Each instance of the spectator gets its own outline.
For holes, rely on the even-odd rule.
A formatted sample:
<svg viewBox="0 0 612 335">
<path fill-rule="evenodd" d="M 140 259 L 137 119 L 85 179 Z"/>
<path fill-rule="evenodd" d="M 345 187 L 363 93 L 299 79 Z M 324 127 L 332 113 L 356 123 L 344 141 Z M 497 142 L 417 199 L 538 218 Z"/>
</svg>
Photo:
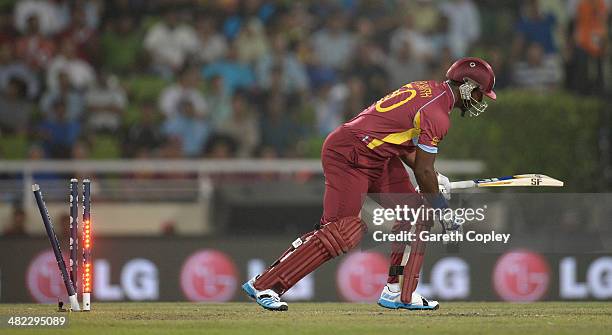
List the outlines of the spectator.
<svg viewBox="0 0 612 335">
<path fill-rule="evenodd" d="M 103 21 L 107 21 L 119 13 L 132 18 L 139 23 L 142 18 L 158 8 L 161 2 L 159 1 L 133 0 L 122 0 L 118 1 L 103 1 L 103 12 L 101 13 Z"/>
<path fill-rule="evenodd" d="M 582 94 L 603 93 L 604 87 L 604 62 L 609 41 L 609 34 L 608 29 L 610 14 L 610 9 L 604 0 L 579 0 L 575 8 L 571 33 L 571 42 L 569 43 L 571 50 L 571 78 L 570 87 Z"/>
<path fill-rule="evenodd" d="M 164 140 L 164 137 L 158 124 L 159 114 L 154 103 L 150 102 L 146 102 L 141 104 L 139 113 L 140 117 L 138 121 L 131 125 L 126 131 L 124 141 L 124 152 L 127 157 L 135 157 L 150 156 L 152 152 L 161 146 Z"/>
<path fill-rule="evenodd" d="M 440 10 L 448 20 L 448 40 L 451 53 L 453 57 L 457 58 L 466 56 L 474 43 L 480 36 L 481 31 L 480 20 L 480 14 L 478 9 L 472 0 L 447 0 L 440 6 Z"/>
<path fill-rule="evenodd" d="M 105 31 L 101 36 L 100 45 L 103 63 L 103 67 L 107 68 L 110 71 L 117 73 L 129 73 L 133 68 L 140 56 L 141 50 L 141 42 L 142 38 L 140 32 L 134 24 L 134 19 L 126 14 L 117 18 L 111 18 L 107 24 Z"/>
<path fill-rule="evenodd" d="M 369 41 L 365 41 L 359 45 L 356 53 L 356 57 L 350 68 L 355 69 L 359 69 L 354 74 L 365 86 L 364 98 L 368 103 L 372 103 L 387 93 L 389 89 L 387 82 L 387 74 L 385 68 L 383 67 L 385 54 L 375 43 Z"/>
<path fill-rule="evenodd" d="M 237 92 L 232 99 L 232 113 L 230 118 L 221 123 L 218 129 L 219 133 L 230 136 L 235 142 L 237 149 L 237 155 L 240 157 L 250 157 L 254 152 L 260 141 L 260 137 L 258 120 L 252 106 L 248 102 L 246 96 L 241 92 Z"/>
<path fill-rule="evenodd" d="M 240 14 L 240 5 L 239 1 L 226 1 L 220 3 L 220 8 L 222 12 L 222 16 L 224 19 L 222 25 L 222 29 L 223 33 L 228 40 L 232 41 L 236 38 L 242 27 L 243 23 L 243 18 Z"/>
<path fill-rule="evenodd" d="M 61 39 L 69 39 L 75 47 L 78 57 L 92 64 L 96 58 L 99 44 L 97 31 L 87 23 L 87 13 L 85 7 L 78 7 L 73 10 L 71 24 L 61 33 Z"/>
<path fill-rule="evenodd" d="M 28 150 L 28 154 L 27 156 L 29 161 L 37 161 L 45 159 L 45 154 L 44 150 L 41 145 L 33 144 Z"/>
<path fill-rule="evenodd" d="M 257 0 L 255 1 L 247 1 L 245 2 L 243 10 L 245 17 L 256 18 L 265 25 L 269 24 L 271 19 L 272 20 L 275 16 L 277 10 L 275 2 L 269 1 L 265 1 Z"/>
<path fill-rule="evenodd" d="M 17 31 L 14 27 L 12 20 L 13 16 L 9 11 L 3 10 L 5 11 L 0 11 L 0 45 L 12 45 L 15 41 L 15 37 L 19 35 Z"/>
<path fill-rule="evenodd" d="M 246 64 L 239 61 L 237 47 L 234 42 L 230 47 L 228 51 L 227 57 L 205 66 L 202 71 L 203 76 L 207 79 L 209 79 L 215 76 L 222 76 L 226 92 L 231 95 L 232 95 L 235 89 L 250 89 L 255 83 L 255 77 L 251 68 Z"/>
<path fill-rule="evenodd" d="M 272 160 L 280 158 L 278 153 L 273 147 L 267 146 L 261 146 L 257 149 L 256 156 L 256 157 L 261 159 L 268 160 Z"/>
<path fill-rule="evenodd" d="M 71 158 L 74 160 L 85 160 L 90 158 L 90 149 L 86 141 L 78 141 L 76 142 L 75 142 L 71 149 Z M 88 175 L 82 171 L 78 172 L 82 174 L 84 175 Z"/>
<path fill-rule="evenodd" d="M 27 157 L 28 161 L 39 161 L 50 158 L 46 156 L 44 148 L 39 144 L 37 143 L 30 146 L 28 150 Z M 33 173 L 32 177 L 34 181 L 39 182 L 47 180 L 55 180 L 55 181 L 64 179 L 64 177 L 61 173 L 49 172 L 36 172 L 38 173 Z"/>
<path fill-rule="evenodd" d="M 49 64 L 47 71 L 47 85 L 49 90 L 58 90 L 59 86 L 59 81 L 58 79 L 59 73 L 65 73 L 73 87 L 79 90 L 84 90 L 93 85 L 96 79 L 93 67 L 85 61 L 79 58 L 76 51 L 76 47 L 72 41 L 68 39 L 64 39 L 61 44 L 61 48 L 60 52 Z"/>
<path fill-rule="evenodd" d="M 433 57 L 433 51 L 431 41 L 429 41 L 426 35 L 414 28 L 414 22 L 413 13 L 406 13 L 403 18 L 401 26 L 392 32 L 390 40 L 390 51 L 391 55 L 398 53 L 405 45 L 408 40 L 412 47 L 411 50 L 411 58 L 427 61 Z"/>
<path fill-rule="evenodd" d="M 367 41 L 376 40 L 376 29 L 375 25 L 371 19 L 367 17 L 357 17 L 356 19 L 355 26 L 354 31 L 355 29 L 356 46 L 361 43 Z"/>
<path fill-rule="evenodd" d="M 58 159 L 65 159 L 70 158 L 72 148 L 78 138 L 80 131 L 80 127 L 79 122 L 67 118 L 66 105 L 63 100 L 57 100 L 52 105 L 52 113 L 54 117 L 43 121 L 38 128 L 38 136 L 42 139 L 45 152 L 47 157 Z"/>
<path fill-rule="evenodd" d="M 315 24 L 315 20 L 312 14 L 308 10 L 308 5 L 303 2 L 295 1 L 290 3 L 290 8 L 286 13 L 282 14 L 279 20 L 279 25 L 283 27 L 282 31 L 278 33 L 284 34 L 289 43 L 298 43 L 299 41 L 307 39 Z"/>
<path fill-rule="evenodd" d="M 78 120 L 84 115 L 85 105 L 83 94 L 72 85 L 67 74 L 63 72 L 58 72 L 58 87 L 55 89 L 50 89 L 46 92 L 43 95 L 40 102 L 40 107 L 46 119 L 53 120 L 55 116 L 53 112 L 53 107 L 54 103 L 62 99 L 66 105 L 67 111 L 66 118 L 71 121 Z"/>
<path fill-rule="evenodd" d="M 263 89 L 269 89 L 271 85 L 271 73 L 276 67 L 282 74 L 282 89 L 284 93 L 288 94 L 305 91 L 309 86 L 308 77 L 303 64 L 298 61 L 296 54 L 292 51 L 288 50 L 287 42 L 284 35 L 278 34 L 273 38 L 273 47 L 271 51 L 260 59 L 256 66 L 256 70 L 259 87 Z"/>
<path fill-rule="evenodd" d="M 260 120 L 261 145 L 265 147 L 269 147 L 280 156 L 285 156 L 290 155 L 297 136 L 297 126 L 288 114 L 287 109 L 288 105 L 285 97 L 281 94 L 276 93 L 271 95 L 267 100 L 264 106 L 264 116 Z"/>
<path fill-rule="evenodd" d="M 421 32 L 426 35 L 429 35 L 435 31 L 439 25 L 442 18 L 441 11 L 435 5 L 434 1 L 430 0 L 418 0 L 414 1 L 409 1 L 402 3 L 404 13 L 418 13 L 418 15 L 414 15 L 414 29 Z"/>
<path fill-rule="evenodd" d="M 305 66 L 311 89 L 316 89 L 323 85 L 337 80 L 338 72 L 332 68 L 322 63 L 314 51 L 311 44 L 310 40 L 302 40 L 298 46 L 298 58 Z"/>
<path fill-rule="evenodd" d="M 194 53 L 199 42 L 197 35 L 192 26 L 187 23 L 181 24 L 179 21 L 179 14 L 173 10 L 164 13 L 163 20 L 152 26 L 146 34 L 144 42 L 144 47 L 151 54 L 153 70 L 157 73 L 167 78 L 172 77 L 174 73 L 184 66 L 187 58 L 190 54 Z"/>
<path fill-rule="evenodd" d="M 314 33 L 312 40 L 314 51 L 321 64 L 339 70 L 345 69 L 347 65 L 351 63 L 356 45 L 356 40 L 352 32 L 347 29 L 347 19 L 342 12 L 332 14 L 326 19 L 326 23 L 324 28 Z"/>
<path fill-rule="evenodd" d="M 167 139 L 159 149 L 159 158 L 164 159 L 172 160 L 173 159 L 184 159 L 183 146 L 181 140 L 178 136 L 172 136 Z M 177 172 L 175 173 L 164 173 L 163 176 L 169 178 L 178 178 L 182 177 L 186 175 L 186 173 Z"/>
<path fill-rule="evenodd" d="M 82 139 L 79 141 L 75 142 L 71 149 L 71 160 L 86 160 L 91 159 L 90 153 L 91 149 L 90 145 L 86 139 Z M 71 176 L 78 179 L 85 179 L 95 177 L 95 171 L 81 169 Z M 68 178 L 67 176 L 63 178 Z"/>
<path fill-rule="evenodd" d="M 6 237 L 16 237 L 27 236 L 26 225 L 26 220 L 27 218 L 26 213 L 20 205 L 14 204 L 12 214 L 10 220 L 5 224 L 5 228 L 2 234 Z"/>
<path fill-rule="evenodd" d="M 265 30 L 265 28 L 257 18 L 251 18 L 240 32 L 235 43 L 237 46 L 238 58 L 241 63 L 251 65 L 253 65 L 262 57 L 269 52 L 268 39 Z"/>
<path fill-rule="evenodd" d="M 398 48 L 394 54 L 386 60 L 385 65 L 387 72 L 389 82 L 393 88 L 398 88 L 409 82 L 426 79 L 427 69 L 427 64 L 423 61 L 417 58 L 412 58 L 412 47 L 411 40 L 405 39 L 402 44 L 399 45 Z"/>
<path fill-rule="evenodd" d="M 195 158 L 200 156 L 203 152 L 207 140 L 211 132 L 211 128 L 208 121 L 202 116 L 197 113 L 194 104 L 189 100 L 184 100 L 179 103 L 178 113 L 172 117 L 167 119 L 163 127 L 164 134 L 169 137 L 177 139 L 180 143 L 183 156 Z"/>
<path fill-rule="evenodd" d="M 76 2 L 74 11 L 82 12 L 83 14 L 84 20 L 87 26 L 92 29 L 97 30 L 100 25 L 100 17 L 107 3 L 103 1 L 99 0 L 85 0 L 83 1 L 78 1 Z M 112 14 L 117 13 L 115 12 L 111 12 Z"/>
<path fill-rule="evenodd" d="M 228 93 L 224 84 L 223 76 L 217 75 L 210 79 L 210 86 L 205 99 L 210 107 L 209 109 L 211 113 L 210 118 L 214 128 L 216 127 L 230 118 L 232 113 L 231 98 L 230 94 Z"/>
<path fill-rule="evenodd" d="M 185 68 L 179 75 L 178 82 L 164 89 L 161 93 L 159 103 L 160 109 L 166 117 L 170 119 L 179 114 L 178 112 L 182 102 L 188 101 L 198 116 L 204 116 L 207 111 L 207 103 L 203 95 L 199 89 L 201 80 L 196 68 Z"/>
<path fill-rule="evenodd" d="M 365 99 L 366 95 L 364 83 L 356 76 L 351 76 L 347 81 L 348 95 L 345 102 L 344 107 L 343 120 L 349 120 L 358 114 L 370 104 L 375 101 L 366 101 Z"/>
<path fill-rule="evenodd" d="M 26 99 L 26 88 L 24 83 L 18 79 L 15 78 L 11 78 L 6 88 L 2 91 L 2 95 L 0 95 L 0 132 L 4 133 L 5 132 L 10 133 L 14 132 L 21 133 L 25 133 L 27 130 L 28 123 L 34 111 L 34 105 Z"/>
<path fill-rule="evenodd" d="M 540 9 L 538 0 L 525 0 L 522 7 L 521 16 L 515 27 L 516 32 L 515 39 L 513 42 L 512 59 L 516 61 L 521 58 L 529 45 L 536 43 L 543 47 L 544 53 L 548 55 L 557 54 L 558 50 L 554 40 L 554 30 L 556 26 L 556 20 L 554 15 L 542 13 Z"/>
<path fill-rule="evenodd" d="M 432 49 L 431 62 L 440 62 L 445 49 L 451 50 L 451 58 L 456 59 L 452 54 L 451 45 L 449 33 L 449 19 L 445 16 L 441 16 L 439 23 L 429 36 L 429 42 Z"/>
<path fill-rule="evenodd" d="M 561 68 L 557 58 L 550 55 L 546 55 L 542 46 L 537 43 L 531 43 L 527 51 L 527 57 L 526 61 L 520 62 L 515 65 L 514 74 L 514 84 L 523 88 L 527 88 L 538 91 L 542 91 L 556 88 L 562 78 Z"/>
<path fill-rule="evenodd" d="M 226 55 L 228 47 L 227 42 L 224 36 L 217 32 L 214 17 L 206 16 L 196 22 L 196 30 L 198 41 L 196 49 L 197 57 L 198 55 L 200 61 L 204 63 L 213 63 Z"/>
<path fill-rule="evenodd" d="M 445 80 L 447 71 L 454 62 L 455 60 L 451 53 L 450 48 L 446 47 L 447 48 L 443 48 L 437 58 L 433 64 L 431 71 L 430 78 L 434 78 L 438 80 Z"/>
<path fill-rule="evenodd" d="M 348 87 L 342 83 L 329 83 L 320 87 L 313 98 L 315 108 L 316 120 L 316 126 L 319 136 L 325 136 L 332 132 L 336 128 L 344 121 L 345 103 L 349 93 Z"/>
<path fill-rule="evenodd" d="M 119 130 L 124 112 L 127 105 L 127 100 L 126 93 L 120 85 L 117 77 L 101 73 L 98 77 L 96 84 L 89 89 L 85 95 L 85 101 L 88 112 L 87 115 L 87 127 L 99 133 L 99 131 L 113 133 Z"/>
<path fill-rule="evenodd" d="M 235 140 L 234 138 L 222 135 L 215 135 L 209 142 L 205 151 L 207 158 L 214 159 L 228 159 L 235 158 L 236 146 Z"/>
<path fill-rule="evenodd" d="M 14 19 L 15 25 L 19 32 L 26 33 L 30 31 L 31 27 L 31 20 L 35 20 L 42 35 L 47 36 L 52 35 L 64 29 L 71 19 L 67 16 L 69 12 L 66 2 L 60 1 L 38 0 L 24 0 L 16 2 L 14 13 Z"/>
<path fill-rule="evenodd" d="M 24 63 L 15 57 L 13 47 L 8 43 L 4 44 L 0 44 L 0 91 L 4 91 L 7 87 L 11 79 L 16 79 L 26 84 L 27 99 L 32 100 L 38 97 L 40 89 L 40 83 L 35 73 Z"/>
<path fill-rule="evenodd" d="M 16 53 L 19 59 L 24 60 L 28 66 L 38 72 L 45 68 L 53 57 L 55 52 L 55 45 L 52 39 L 46 36 L 40 31 L 38 18 L 36 16 L 32 16 L 27 19 L 27 27 L 22 36 L 17 39 L 16 44 Z"/>
<path fill-rule="evenodd" d="M 506 55 L 500 47 L 493 47 L 488 50 L 488 54 L 486 58 L 491 66 L 495 72 L 495 88 L 500 89 L 507 88 L 511 83 L 511 76 L 510 69 L 509 65 L 507 61 Z"/>
</svg>

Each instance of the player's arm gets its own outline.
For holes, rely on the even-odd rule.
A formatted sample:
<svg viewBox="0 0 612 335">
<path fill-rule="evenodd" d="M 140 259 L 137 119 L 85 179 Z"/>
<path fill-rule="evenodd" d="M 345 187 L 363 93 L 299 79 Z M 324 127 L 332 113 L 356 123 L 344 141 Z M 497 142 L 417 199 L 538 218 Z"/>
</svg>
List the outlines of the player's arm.
<svg viewBox="0 0 612 335">
<path fill-rule="evenodd" d="M 439 192 L 437 176 L 434 167 L 434 165 L 436 154 L 427 152 L 421 148 L 417 148 L 414 153 L 413 170 L 421 193 L 427 196 L 437 195 Z"/>
<path fill-rule="evenodd" d="M 432 207 L 438 209 L 445 209 L 449 206 L 446 197 L 440 192 L 439 185 L 438 173 L 435 172 L 434 165 L 436 153 L 431 153 L 424 150 L 419 147 L 416 151 L 415 164 L 414 172 L 420 189 L 427 203 Z M 462 225 L 456 221 L 456 216 L 451 218 L 439 218 L 439 220 L 445 233 L 449 231 L 457 231 L 462 232 Z"/>
<path fill-rule="evenodd" d="M 400 159 L 408 166 L 414 171 L 415 167 L 416 150 L 412 151 L 400 156 Z"/>
<path fill-rule="evenodd" d="M 420 193 L 424 194 L 427 201 L 430 205 L 436 208 L 443 208 L 448 206 L 446 199 L 439 191 L 443 190 L 450 195 L 450 183 L 447 178 L 435 172 L 434 165 L 435 159 L 438 152 L 438 144 L 445 136 L 450 126 L 450 120 L 447 112 L 439 109 L 433 109 L 421 114 L 420 123 L 421 131 L 416 142 L 415 158 L 413 170 L 418 184 Z M 445 186 L 441 188 L 438 186 L 441 182 Z"/>
</svg>

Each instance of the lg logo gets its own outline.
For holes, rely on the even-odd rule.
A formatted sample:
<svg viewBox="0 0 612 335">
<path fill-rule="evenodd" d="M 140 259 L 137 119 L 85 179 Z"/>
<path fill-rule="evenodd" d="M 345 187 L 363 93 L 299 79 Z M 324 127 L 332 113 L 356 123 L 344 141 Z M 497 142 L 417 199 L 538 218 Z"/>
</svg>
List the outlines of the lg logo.
<svg viewBox="0 0 612 335">
<path fill-rule="evenodd" d="M 536 301 L 541 299 L 547 292 L 550 279 L 550 269 L 545 259 L 539 254 L 534 252 L 523 250 L 518 250 L 507 253 L 500 257 L 495 266 L 493 273 L 493 284 L 496 292 L 503 300 L 510 301 Z"/>
</svg>

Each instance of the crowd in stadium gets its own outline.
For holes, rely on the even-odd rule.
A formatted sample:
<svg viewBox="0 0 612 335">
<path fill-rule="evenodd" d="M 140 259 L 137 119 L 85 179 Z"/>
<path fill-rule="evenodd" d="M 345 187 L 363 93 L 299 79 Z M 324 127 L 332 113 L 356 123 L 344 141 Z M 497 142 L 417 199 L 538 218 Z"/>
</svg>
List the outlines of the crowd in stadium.
<svg viewBox="0 0 612 335">
<path fill-rule="evenodd" d="M 231 0 L 206 1 L 86 0 L 24 0 L 2 4 L 0 18 L 0 158 L 18 159 L 157 158 L 303 157 L 334 128 L 392 90 L 410 81 L 429 79 L 442 80 L 450 63 L 459 56 L 472 55 L 486 58 L 497 72 L 496 88 L 518 87 L 541 92 L 564 88 L 580 94 L 602 94 L 604 87 L 604 62 L 609 60 L 609 4 L 604 0 L 538 1 L 483 1 L 461 0 L 372 1 L 349 0 L 303 2 L 299 1 Z"/>
</svg>

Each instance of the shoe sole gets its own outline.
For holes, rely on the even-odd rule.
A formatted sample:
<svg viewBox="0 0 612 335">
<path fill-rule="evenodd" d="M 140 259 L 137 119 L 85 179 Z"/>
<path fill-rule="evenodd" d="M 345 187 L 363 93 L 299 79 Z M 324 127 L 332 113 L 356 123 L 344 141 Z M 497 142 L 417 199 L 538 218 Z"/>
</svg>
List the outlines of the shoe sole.
<svg viewBox="0 0 612 335">
<path fill-rule="evenodd" d="M 288 306 L 281 306 L 281 307 L 276 309 L 272 308 L 269 308 L 262 305 L 259 305 L 262 307 L 267 310 L 272 311 L 279 312 L 283 311 L 287 311 L 288 310 Z"/>
<path fill-rule="evenodd" d="M 440 306 L 439 304 L 433 307 L 426 306 L 412 307 L 403 307 L 396 305 L 391 305 L 391 303 L 388 305 L 383 304 L 379 300 L 378 305 L 381 307 L 388 309 L 396 310 L 397 309 L 404 309 L 413 311 L 416 310 L 438 310 Z"/>
</svg>

